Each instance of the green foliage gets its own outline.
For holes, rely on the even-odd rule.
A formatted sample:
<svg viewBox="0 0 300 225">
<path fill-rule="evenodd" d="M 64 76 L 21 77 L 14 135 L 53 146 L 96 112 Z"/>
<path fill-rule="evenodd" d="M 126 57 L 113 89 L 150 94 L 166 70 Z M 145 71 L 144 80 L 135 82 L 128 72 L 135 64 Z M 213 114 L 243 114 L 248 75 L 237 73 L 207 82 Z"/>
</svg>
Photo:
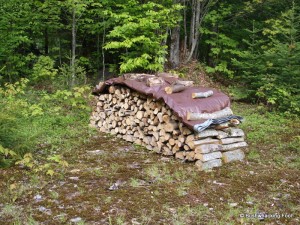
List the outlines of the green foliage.
<svg viewBox="0 0 300 225">
<path fill-rule="evenodd" d="M 76 77 L 74 78 L 72 78 L 72 69 L 69 65 L 65 64 L 64 64 L 60 67 L 59 68 L 59 76 L 58 74 L 56 81 L 55 79 L 54 85 L 58 88 L 62 89 L 71 87 L 71 85 L 73 81 L 75 85 L 81 85 L 86 84 L 86 72 L 84 67 L 77 64 L 76 63 L 75 69 Z"/>
<path fill-rule="evenodd" d="M 205 19 L 206 26 L 201 29 L 201 33 L 206 37 L 209 37 L 205 41 L 206 44 L 210 46 L 210 50 L 209 55 L 213 63 L 213 65 L 206 66 L 206 71 L 209 73 L 220 73 L 226 75 L 230 78 L 232 78 L 234 74 L 233 69 L 229 66 L 228 62 L 230 58 L 240 53 L 237 49 L 238 42 L 232 38 L 231 39 L 230 35 L 221 31 L 227 29 L 226 24 L 221 22 L 222 21 L 233 13 L 232 5 L 228 5 L 221 3 L 218 9 L 211 10 Z"/>
<path fill-rule="evenodd" d="M 49 82 L 53 82 L 53 81 L 56 77 L 57 73 L 57 69 L 54 68 L 54 62 L 50 57 L 46 56 L 40 56 L 37 61 L 33 67 L 33 72 L 31 76 L 31 80 L 35 83 L 37 83 L 44 82 L 42 83 Z"/>
<path fill-rule="evenodd" d="M 299 75 L 300 71 L 299 59 L 300 55 L 300 41 L 299 37 L 300 21 L 299 10 L 294 4 L 292 8 L 281 14 L 280 18 L 276 19 L 270 19 L 265 21 L 265 27 L 262 29 L 256 29 L 254 21 L 252 31 L 248 30 L 250 39 L 243 41 L 248 45 L 248 49 L 239 53 L 239 57 L 233 60 L 234 65 L 239 68 L 239 77 L 240 81 L 246 84 L 252 91 L 252 96 L 248 97 L 256 98 L 267 103 L 270 106 L 286 112 L 296 113 L 300 113 L 300 79 Z"/>
<path fill-rule="evenodd" d="M 35 174 L 39 173 L 43 173 L 52 177 L 53 175 L 58 174 L 57 170 L 60 169 L 68 167 L 68 162 L 63 159 L 61 155 L 54 155 L 47 157 L 47 161 L 40 164 L 36 161 L 31 153 L 26 153 L 21 160 L 19 160 L 14 164 L 19 165 L 21 165 L 25 167 Z"/>
<path fill-rule="evenodd" d="M 22 79 L 14 84 L 6 84 L 0 88 L 0 144 L 1 148 L 0 157 L 0 165 L 7 166 L 19 159 L 29 152 L 34 152 L 42 147 L 48 149 L 52 149 L 71 146 L 71 140 L 74 144 L 81 139 L 77 137 L 87 126 L 90 110 L 87 103 L 90 97 L 89 93 L 90 89 L 86 86 L 81 86 L 75 87 L 71 90 L 57 90 L 52 93 L 48 93 L 44 91 L 32 91 L 27 85 L 29 81 L 26 79 Z M 75 124 L 77 128 L 74 128 Z M 49 160 L 55 160 L 54 158 Z"/>
<path fill-rule="evenodd" d="M 108 35 L 109 41 L 104 48 L 111 51 L 113 53 L 118 49 L 118 56 L 120 59 L 120 73 L 142 70 L 149 71 L 162 71 L 164 64 L 167 51 L 166 40 L 167 36 L 166 29 L 175 26 L 178 19 L 177 12 L 182 8 L 177 4 L 172 4 L 172 1 L 167 1 L 160 3 L 149 2 L 141 4 L 136 0 L 131 0 L 126 2 L 126 4 L 116 4 L 117 10 L 109 11 L 108 13 L 115 23 L 113 30 Z"/>
</svg>

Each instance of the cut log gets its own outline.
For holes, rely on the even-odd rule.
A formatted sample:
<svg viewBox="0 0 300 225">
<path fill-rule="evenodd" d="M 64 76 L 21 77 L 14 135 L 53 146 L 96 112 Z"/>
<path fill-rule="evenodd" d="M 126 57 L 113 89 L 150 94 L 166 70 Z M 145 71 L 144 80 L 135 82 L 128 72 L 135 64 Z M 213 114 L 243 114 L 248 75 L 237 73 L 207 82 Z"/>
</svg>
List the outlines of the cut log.
<svg viewBox="0 0 300 225">
<path fill-rule="evenodd" d="M 173 154 L 174 154 L 180 150 L 180 148 L 176 145 L 174 145 L 172 149 Z"/>
<path fill-rule="evenodd" d="M 177 123 L 173 121 L 172 122 L 168 122 L 170 123 L 165 124 L 164 128 L 166 132 L 171 132 L 176 129 L 178 128 L 178 123 Z"/>
<path fill-rule="evenodd" d="M 248 146 L 246 142 L 241 142 L 237 143 L 230 144 L 226 145 L 223 145 L 223 150 L 221 151 L 226 151 L 235 149 L 243 147 L 247 147 Z"/>
<path fill-rule="evenodd" d="M 114 86 L 109 86 L 108 90 L 110 94 L 114 94 L 116 89 L 116 87 Z"/>
<path fill-rule="evenodd" d="M 213 91 L 211 90 L 204 92 L 192 93 L 192 97 L 193 99 L 198 98 L 205 98 L 209 97 L 213 95 Z"/>
<path fill-rule="evenodd" d="M 221 139 L 220 142 L 222 144 L 230 144 L 239 142 L 243 142 L 244 140 L 244 138 L 243 137 L 239 137 L 237 138 L 229 138 Z"/>
<path fill-rule="evenodd" d="M 196 139 L 204 138 L 209 137 L 214 137 L 218 136 L 218 132 L 216 130 L 212 129 L 207 129 L 201 132 L 196 135 Z"/>
<path fill-rule="evenodd" d="M 168 115 L 163 115 L 162 118 L 165 123 L 169 123 L 170 121 L 170 116 Z"/>
<path fill-rule="evenodd" d="M 194 82 L 192 81 L 186 81 L 180 80 L 176 80 L 175 84 L 187 86 L 193 86 Z"/>
<path fill-rule="evenodd" d="M 148 84 L 146 85 L 150 87 L 154 86 L 158 86 L 164 84 L 164 80 L 160 77 L 151 77 L 149 79 L 148 77 L 146 84 Z"/>
<path fill-rule="evenodd" d="M 227 133 L 223 131 L 219 131 L 221 130 L 217 131 L 218 133 L 217 138 L 219 139 L 223 139 L 228 137 L 229 136 L 228 133 Z"/>
<path fill-rule="evenodd" d="M 163 114 L 161 112 L 157 114 L 157 117 L 160 123 L 164 122 L 163 121 Z"/>
<path fill-rule="evenodd" d="M 225 152 L 223 154 L 223 159 L 225 163 L 229 163 L 230 162 L 239 160 L 240 161 L 244 159 L 245 157 L 245 155 L 243 151 L 239 149 L 237 149 L 237 150 Z"/>
<path fill-rule="evenodd" d="M 228 107 L 227 107 L 222 110 L 212 113 L 194 113 L 188 112 L 187 115 L 187 120 L 194 120 L 211 119 L 215 119 L 224 117 L 229 116 L 233 114 L 232 110 Z"/>
<path fill-rule="evenodd" d="M 201 171 L 205 170 L 209 170 L 215 167 L 219 167 L 222 166 L 222 160 L 220 159 L 214 159 L 216 160 L 206 161 L 208 162 L 203 162 L 200 160 L 196 161 L 195 165 L 196 165 L 197 168 Z"/>
<path fill-rule="evenodd" d="M 191 142 L 191 148 L 194 148 L 194 146 L 206 144 L 219 144 L 219 140 L 211 138 L 207 138 L 199 140 L 198 140 Z"/>
<path fill-rule="evenodd" d="M 168 156 L 174 155 L 173 154 L 173 153 L 171 149 L 165 146 L 162 148 L 162 154 Z"/>
<path fill-rule="evenodd" d="M 178 151 L 180 152 L 176 152 L 175 157 L 175 158 L 183 160 L 185 159 L 185 152 L 183 151 Z"/>
<path fill-rule="evenodd" d="M 244 131 L 240 129 L 236 128 L 229 128 L 225 130 L 224 131 L 229 134 L 230 137 L 241 137 L 245 136 Z"/>
<path fill-rule="evenodd" d="M 195 161 L 195 152 L 193 151 L 189 151 L 191 152 L 186 152 L 186 158 L 185 156 L 186 160 L 191 161 Z"/>
<path fill-rule="evenodd" d="M 218 152 L 214 152 L 205 154 L 202 154 L 198 153 L 194 155 L 195 159 L 198 159 L 202 161 L 203 162 L 210 161 L 216 159 L 218 159 L 222 157 L 222 153 L 219 151 Z"/>
<path fill-rule="evenodd" d="M 216 151 L 221 151 L 222 149 L 222 145 L 216 144 L 206 144 L 202 145 L 196 146 L 195 151 L 196 154 L 205 154 Z"/>
<path fill-rule="evenodd" d="M 165 92 L 168 94 L 177 93 L 182 91 L 186 89 L 187 87 L 187 86 L 180 84 L 176 84 L 171 86 L 165 87 Z"/>
<path fill-rule="evenodd" d="M 136 118 L 140 120 L 143 118 L 144 114 L 144 112 L 142 111 L 138 111 L 136 115 Z"/>
</svg>

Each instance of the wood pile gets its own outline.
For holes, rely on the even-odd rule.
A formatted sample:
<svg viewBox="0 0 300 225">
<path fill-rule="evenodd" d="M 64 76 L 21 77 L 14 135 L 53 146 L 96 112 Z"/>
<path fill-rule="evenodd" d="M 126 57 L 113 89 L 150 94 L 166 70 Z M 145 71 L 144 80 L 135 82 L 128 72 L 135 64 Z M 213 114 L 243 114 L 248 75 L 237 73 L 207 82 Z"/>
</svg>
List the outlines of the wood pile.
<svg viewBox="0 0 300 225">
<path fill-rule="evenodd" d="M 116 85 L 108 87 L 108 92 L 95 97 L 94 109 L 90 121 L 91 126 L 95 127 L 102 132 L 110 133 L 129 142 L 144 146 L 148 149 L 164 155 L 170 156 L 174 155 L 177 159 L 194 162 L 197 167 L 201 170 L 212 169 L 210 168 L 221 166 L 222 162 L 226 163 L 237 160 L 242 160 L 244 157 L 244 152 L 240 149 L 247 146 L 244 140 L 244 132 L 233 125 L 229 123 L 204 130 L 200 133 L 196 133 L 183 124 L 180 120 L 166 104 L 151 97 L 136 92 L 126 87 Z"/>
</svg>

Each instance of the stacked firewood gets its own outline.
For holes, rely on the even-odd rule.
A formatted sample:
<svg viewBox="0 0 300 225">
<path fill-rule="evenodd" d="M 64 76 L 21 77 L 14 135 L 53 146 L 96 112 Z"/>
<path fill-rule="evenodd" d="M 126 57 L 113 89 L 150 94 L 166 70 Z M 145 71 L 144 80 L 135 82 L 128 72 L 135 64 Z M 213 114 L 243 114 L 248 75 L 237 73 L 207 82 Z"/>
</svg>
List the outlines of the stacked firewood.
<svg viewBox="0 0 300 225">
<path fill-rule="evenodd" d="M 136 92 L 124 86 L 109 86 L 108 92 L 95 97 L 94 110 L 90 119 L 91 126 L 95 127 L 102 132 L 110 133 L 127 141 L 144 146 L 148 149 L 167 156 L 175 155 L 176 158 L 186 161 L 196 161 L 196 166 L 202 170 L 209 169 L 222 165 L 222 158 L 225 163 L 237 160 L 241 160 L 245 157 L 241 148 L 248 146 L 244 140 L 244 132 L 239 128 L 225 126 L 218 130 L 220 126 L 208 129 L 200 133 L 196 133 L 183 124 L 170 108 L 163 102 L 142 94 Z"/>
</svg>

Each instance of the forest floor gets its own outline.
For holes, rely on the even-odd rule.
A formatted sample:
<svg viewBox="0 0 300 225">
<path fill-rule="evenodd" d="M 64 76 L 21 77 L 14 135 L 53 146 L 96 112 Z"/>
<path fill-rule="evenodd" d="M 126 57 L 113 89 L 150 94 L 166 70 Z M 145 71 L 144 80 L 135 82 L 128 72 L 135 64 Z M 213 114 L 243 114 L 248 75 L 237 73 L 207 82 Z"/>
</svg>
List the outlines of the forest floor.
<svg viewBox="0 0 300 225">
<path fill-rule="evenodd" d="M 69 163 L 68 167 L 57 168 L 58 173 L 52 177 L 15 167 L 11 169 L 0 170 L 0 224 L 240 224 L 255 224 L 261 219 L 253 218 L 260 213 L 276 218 L 265 218 L 262 224 L 299 224 L 300 202 L 300 182 L 299 137 L 300 125 L 299 121 L 288 120 L 278 116 L 264 112 L 257 106 L 242 104 L 234 104 L 233 109 L 237 114 L 245 116 L 246 120 L 242 127 L 246 132 L 249 145 L 245 161 L 227 164 L 210 172 L 198 172 L 192 163 L 183 163 L 173 158 L 164 157 L 150 152 L 143 148 L 125 142 L 115 137 L 100 133 L 91 137 L 81 146 L 71 151 L 61 152 Z"/>
<path fill-rule="evenodd" d="M 246 151 L 246 159 L 242 162 L 229 163 L 209 172 L 202 172 L 197 170 L 193 163 L 184 163 L 171 157 L 164 157 L 110 135 L 96 132 L 81 133 L 77 131 L 76 134 L 84 136 L 84 141 L 75 147 L 66 149 L 60 148 L 55 149 L 55 154 L 63 156 L 55 158 L 56 164 L 43 163 L 43 159 L 47 158 L 48 152 L 42 148 L 35 153 L 34 166 L 30 169 L 22 164 L 8 169 L 0 169 L 0 224 L 136 224 L 183 224 L 258 224 L 300 224 L 300 118 L 286 118 L 281 115 L 269 112 L 262 106 L 234 102 L 232 108 L 236 115 L 245 116 L 245 122 L 240 126 L 246 133 L 249 146 Z M 75 123 L 72 129 L 76 129 Z"/>
</svg>

